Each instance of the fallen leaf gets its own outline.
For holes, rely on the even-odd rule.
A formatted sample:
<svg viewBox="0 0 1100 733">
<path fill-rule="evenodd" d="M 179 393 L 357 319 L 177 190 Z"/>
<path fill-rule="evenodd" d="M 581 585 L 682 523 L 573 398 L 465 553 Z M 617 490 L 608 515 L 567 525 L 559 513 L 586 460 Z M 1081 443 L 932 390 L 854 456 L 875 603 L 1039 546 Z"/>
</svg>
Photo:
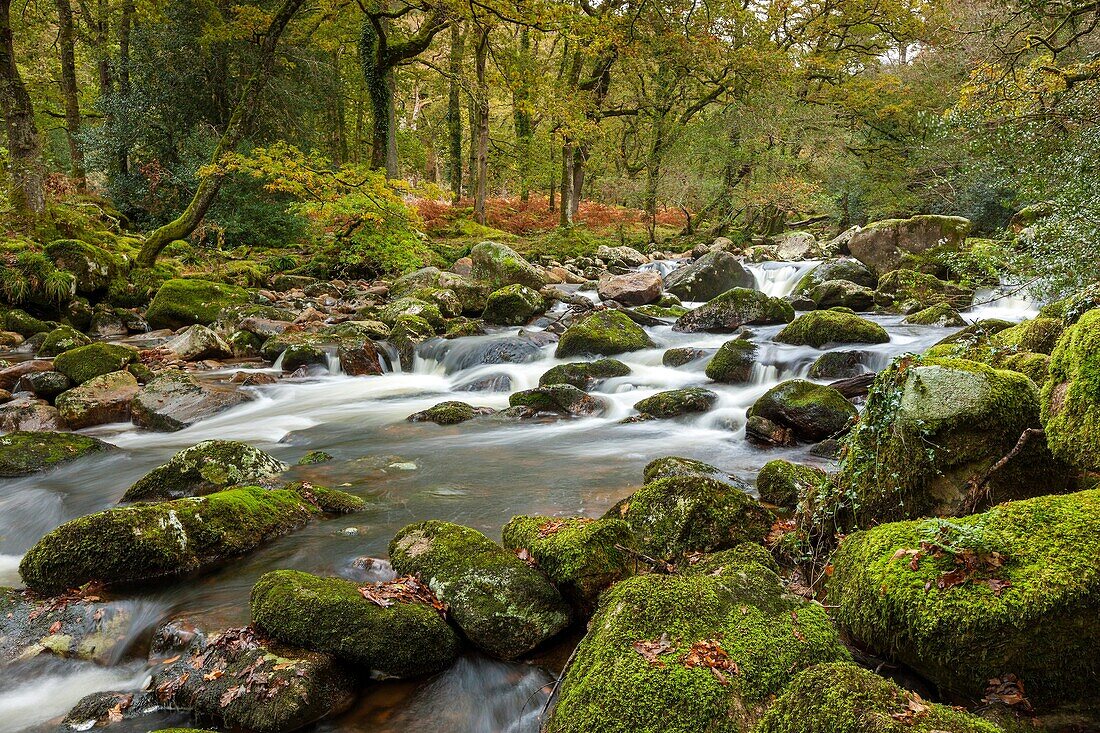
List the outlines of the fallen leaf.
<svg viewBox="0 0 1100 733">
<path fill-rule="evenodd" d="M 48 633 L 52 635 L 57 633 L 61 630 L 62 626 L 62 620 L 55 620 L 48 629 Z"/>
<path fill-rule="evenodd" d="M 665 667 L 664 663 L 659 659 L 659 655 L 670 653 L 673 649 L 674 645 L 669 638 L 667 633 L 663 633 L 659 638 L 652 640 L 647 640 L 635 641 L 632 645 L 633 649 L 647 660 L 651 664 L 658 667 Z"/>
<path fill-rule="evenodd" d="M 722 647 L 718 638 L 694 642 L 681 661 L 684 666 L 688 668 L 704 667 L 710 669 L 721 684 L 726 685 L 728 681 L 723 672 L 728 672 L 735 675 L 739 674 L 739 668 Z"/>
</svg>

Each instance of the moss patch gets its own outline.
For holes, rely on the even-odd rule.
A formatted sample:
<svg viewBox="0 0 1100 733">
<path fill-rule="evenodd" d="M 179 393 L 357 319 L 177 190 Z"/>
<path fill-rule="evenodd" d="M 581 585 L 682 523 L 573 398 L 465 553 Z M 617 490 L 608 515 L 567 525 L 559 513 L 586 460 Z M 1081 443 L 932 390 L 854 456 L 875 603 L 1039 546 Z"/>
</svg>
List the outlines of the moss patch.
<svg viewBox="0 0 1100 733">
<path fill-rule="evenodd" d="M 632 371 L 627 365 L 617 359 L 601 359 L 591 362 L 574 362 L 560 365 L 553 367 L 541 375 L 539 382 L 540 387 L 555 384 L 568 384 L 586 391 L 592 389 L 604 380 L 629 375 Z"/>
<path fill-rule="evenodd" d="M 1048 380 L 1042 391 L 1042 420 L 1047 433 L 1048 443 L 1055 455 L 1068 463 L 1092 470 L 1100 470 L 1100 310 L 1093 310 L 1084 314 L 1062 337 L 1052 355 Z"/>
<path fill-rule="evenodd" d="M 560 338 L 555 355 L 559 358 L 587 355 L 612 355 L 655 347 L 654 343 L 641 327 L 636 324 L 624 313 L 609 310 L 596 313 L 567 329 Z"/>
<path fill-rule="evenodd" d="M 223 308 L 242 305 L 249 300 L 248 292 L 244 288 L 198 279 L 173 279 L 163 282 L 146 311 L 146 318 L 152 328 L 166 328 L 174 330 L 196 324 L 209 325 L 215 322 Z"/>
<path fill-rule="evenodd" d="M 40 431 L 17 431 L 0 436 L 0 477 L 16 477 L 41 472 L 78 459 L 85 456 L 114 449 L 110 445 L 94 437 L 70 433 Z"/>
<path fill-rule="evenodd" d="M 238 441 L 207 440 L 176 453 L 166 464 L 158 467 L 132 485 L 121 500 L 126 502 L 181 498 L 211 493 L 234 485 L 262 483 L 273 478 L 287 469 L 286 465 L 263 451 Z"/>
<path fill-rule="evenodd" d="M 137 360 L 138 352 L 132 347 L 119 344 L 96 342 L 65 351 L 57 356 L 54 361 L 54 368 L 68 377 L 76 384 L 81 384 L 95 377 L 125 369 L 128 364 Z"/>
<path fill-rule="evenodd" d="M 889 334 L 878 324 L 853 314 L 840 311 L 814 311 L 800 316 L 782 330 L 775 336 L 775 340 L 784 343 L 796 345 L 808 345 L 818 348 L 831 343 L 887 343 L 890 339 Z"/>
</svg>

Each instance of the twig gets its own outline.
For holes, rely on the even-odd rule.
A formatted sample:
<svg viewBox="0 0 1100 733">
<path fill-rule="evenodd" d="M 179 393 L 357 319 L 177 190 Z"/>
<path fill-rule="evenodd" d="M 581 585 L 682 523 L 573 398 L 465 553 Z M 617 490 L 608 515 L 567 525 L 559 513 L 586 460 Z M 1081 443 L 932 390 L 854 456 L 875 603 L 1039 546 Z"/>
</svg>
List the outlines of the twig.
<svg viewBox="0 0 1100 733">
<path fill-rule="evenodd" d="M 641 560 L 656 570 L 659 569 L 668 574 L 676 574 L 676 566 L 666 561 L 655 559 L 637 551 L 619 544 L 614 544 L 615 548 L 631 556 Z"/>
<path fill-rule="evenodd" d="M 1029 428 L 1024 430 L 1013 449 L 989 468 L 982 476 L 971 479 L 968 484 L 966 507 L 972 512 L 976 507 L 981 496 L 982 490 L 992 478 L 993 474 L 1003 468 L 1008 462 L 1022 451 L 1031 438 L 1045 436 L 1045 430 L 1037 428 Z"/>
<path fill-rule="evenodd" d="M 540 729 L 542 720 L 545 715 L 573 660 L 580 646 L 579 641 L 567 659 L 561 671 L 557 676 L 543 707 L 539 715 Z"/>
</svg>

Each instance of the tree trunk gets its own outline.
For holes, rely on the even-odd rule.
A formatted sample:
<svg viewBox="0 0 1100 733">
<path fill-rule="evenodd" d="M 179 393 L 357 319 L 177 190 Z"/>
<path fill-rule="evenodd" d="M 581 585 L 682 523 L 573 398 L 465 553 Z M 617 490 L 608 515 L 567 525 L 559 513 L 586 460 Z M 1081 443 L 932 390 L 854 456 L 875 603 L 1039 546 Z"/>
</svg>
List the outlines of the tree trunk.
<svg viewBox="0 0 1100 733">
<path fill-rule="evenodd" d="M 513 97 L 514 121 L 516 140 L 516 157 L 519 179 L 521 201 L 528 202 L 530 194 L 530 178 L 532 130 L 530 61 L 530 28 L 523 26 L 520 32 L 520 51 L 519 55 L 520 75 Z"/>
<path fill-rule="evenodd" d="M 573 187 L 574 179 L 573 175 L 574 153 L 573 145 L 567 141 L 562 147 L 562 164 L 560 188 L 560 209 L 559 224 L 563 229 L 571 226 L 573 222 L 573 212 L 571 203 L 573 199 Z"/>
<path fill-rule="evenodd" d="M 4 117 L 8 139 L 9 171 L 11 186 L 9 194 L 11 204 L 17 216 L 34 219 L 45 210 L 45 170 L 38 131 L 35 123 L 32 102 L 16 65 L 13 33 L 10 22 L 10 0 L 0 0 L 0 108 Z"/>
<path fill-rule="evenodd" d="M 487 77 L 487 64 L 490 28 L 486 26 L 481 31 L 476 51 L 477 107 L 477 171 L 474 215 L 477 222 L 483 225 L 487 223 L 486 209 L 489 126 L 489 93 Z"/>
<path fill-rule="evenodd" d="M 348 159 L 348 147 L 346 129 L 346 108 L 344 91 L 340 68 L 340 48 L 335 48 L 331 54 L 331 63 L 333 70 L 333 86 L 331 95 L 329 112 L 330 120 L 330 156 L 334 164 L 338 166 L 343 165 Z"/>
<path fill-rule="evenodd" d="M 134 12 L 134 0 L 123 0 L 118 36 L 119 50 L 118 72 L 119 82 L 118 92 L 122 100 L 128 100 L 131 92 L 130 75 L 130 35 Z M 119 173 L 124 175 L 129 172 L 129 143 L 123 142 L 116 152 L 116 163 Z"/>
<path fill-rule="evenodd" d="M 86 173 L 83 153 L 79 139 L 81 120 L 75 64 L 74 34 L 72 8 L 68 0 L 55 0 L 58 18 L 58 40 L 60 53 L 61 87 L 64 101 L 66 134 L 70 156 L 70 173 L 80 190 L 86 189 Z"/>
<path fill-rule="evenodd" d="M 372 112 L 372 143 L 371 168 L 384 169 L 388 178 L 396 178 L 398 174 L 397 163 L 393 67 L 385 59 L 386 42 L 369 18 L 364 20 L 360 49 L 361 61 Z"/>
<path fill-rule="evenodd" d="M 549 150 L 550 158 L 548 187 L 549 211 L 552 214 L 555 210 L 555 202 L 557 183 L 555 175 L 556 169 L 555 165 L 556 161 L 556 145 L 551 135 Z"/>
<path fill-rule="evenodd" d="M 452 24 L 450 32 L 448 99 L 446 121 L 448 141 L 447 150 L 447 178 L 452 191 L 452 203 L 456 203 L 461 196 L 462 182 L 462 130 L 460 84 L 462 73 L 462 59 L 464 48 L 464 37 L 461 24 L 456 22 Z"/>
<path fill-rule="evenodd" d="M 650 241 L 655 242 L 656 217 L 658 200 L 658 190 L 664 146 L 664 136 L 665 114 L 663 113 L 655 120 L 654 129 L 654 136 L 647 159 L 646 170 L 646 182 L 644 196 L 644 209 L 647 221 L 647 229 Z"/>
<path fill-rule="evenodd" d="M 97 66 L 99 88 L 101 98 L 107 98 L 112 92 L 112 86 L 110 52 L 108 45 L 109 35 L 109 16 L 110 10 L 108 0 L 98 0 L 97 7 L 97 17 L 95 22 L 96 30 L 96 54 L 98 55 Z"/>
<path fill-rule="evenodd" d="M 234 150 L 241 140 L 249 134 L 255 123 L 263 90 L 274 73 L 278 43 L 286 27 L 305 0 L 285 0 L 271 20 L 262 40 L 258 67 L 245 88 L 211 158 L 210 171 L 201 180 L 190 203 L 177 219 L 159 228 L 150 234 L 136 258 L 138 267 L 152 267 L 161 251 L 169 242 L 189 236 L 199 224 L 215 200 L 225 175 L 221 167 L 223 157 Z M 11 0 L 0 0 L 4 5 Z"/>
<path fill-rule="evenodd" d="M 574 221 L 579 213 L 580 202 L 583 194 L 583 189 L 585 178 L 585 165 L 588 158 L 588 150 L 587 145 L 582 144 L 577 146 L 574 151 L 572 175 L 573 179 L 570 204 L 571 213 L 571 217 Z"/>
</svg>

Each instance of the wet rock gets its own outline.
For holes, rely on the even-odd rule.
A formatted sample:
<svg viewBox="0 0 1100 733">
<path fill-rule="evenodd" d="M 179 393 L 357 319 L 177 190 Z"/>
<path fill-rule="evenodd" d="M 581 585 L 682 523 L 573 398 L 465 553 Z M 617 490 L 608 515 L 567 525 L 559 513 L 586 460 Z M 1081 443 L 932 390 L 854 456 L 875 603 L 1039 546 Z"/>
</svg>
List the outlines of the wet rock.
<svg viewBox="0 0 1100 733">
<path fill-rule="evenodd" d="M 412 295 L 422 297 L 415 294 L 427 288 L 434 288 L 450 291 L 460 304 L 461 312 L 472 315 L 481 313 L 485 306 L 486 299 L 492 289 L 488 284 L 471 280 L 462 273 L 446 272 L 433 267 L 428 267 L 413 272 L 399 278 L 392 285 L 390 292 L 392 299 Z M 465 275 L 470 274 L 467 268 Z"/>
<path fill-rule="evenodd" d="M 214 722 L 220 727 L 253 731 L 257 733 L 287 733 L 344 710 L 352 703 L 357 685 L 354 674 L 331 655 L 297 649 L 265 638 L 249 628 L 223 630 L 207 638 L 200 634 L 195 636 L 190 646 L 172 651 L 154 672 L 151 684 L 155 696 L 162 705 L 191 711 L 197 720 Z"/>
<path fill-rule="evenodd" d="M 395 571 L 403 575 L 418 575 L 442 601 L 450 606 L 451 619 L 473 643 L 492 655 L 507 659 L 516 658 L 532 650 L 565 628 L 570 620 L 570 610 L 558 592 L 542 574 L 476 530 L 447 522 L 431 521 L 407 526 L 399 532 L 390 545 L 390 559 Z"/>
<path fill-rule="evenodd" d="M 841 311 L 814 311 L 800 316 L 782 330 L 775 336 L 775 340 L 784 343 L 798 345 L 808 345 L 819 348 L 832 343 L 867 343 L 876 344 L 889 342 L 890 337 L 886 330 L 876 323 L 853 314 Z"/>
<path fill-rule="evenodd" d="M 0 431 L 54 431 L 64 429 L 66 426 L 55 408 L 44 401 L 27 397 L 16 397 L 0 405 Z"/>
<path fill-rule="evenodd" d="M 965 218 L 929 215 L 923 215 L 904 220 L 896 219 L 880 221 L 869 225 L 853 235 L 848 243 L 849 250 L 853 256 L 880 275 L 903 267 L 926 263 L 932 267 L 932 258 L 945 253 L 957 251 L 971 230 L 971 223 Z"/>
<path fill-rule="evenodd" d="M 874 288 L 877 283 L 877 277 L 869 268 L 857 260 L 848 258 L 842 258 L 822 263 L 802 277 L 794 289 L 792 295 L 808 295 L 816 286 L 829 281 L 843 280 L 868 288 Z"/>
<path fill-rule="evenodd" d="M 39 592 L 56 593 L 94 581 L 106 585 L 130 585 L 155 581 L 211 569 L 214 565 L 248 553 L 269 539 L 293 531 L 322 514 L 320 504 L 327 504 L 327 493 L 341 500 L 341 493 L 318 487 L 270 490 L 257 487 L 242 487 L 199 497 L 113 508 L 72 520 L 49 532 L 25 554 L 20 564 L 20 573 L 28 587 Z"/>
<path fill-rule="evenodd" d="M 232 356 L 232 349 L 224 340 L 208 327 L 201 325 L 192 325 L 178 335 L 161 345 L 161 348 L 167 349 L 184 361 L 196 361 L 208 359 L 224 359 Z"/>
<path fill-rule="evenodd" d="M 109 664 L 120 658 L 134 625 L 134 604 L 126 602 L 103 602 L 95 595 L 78 593 L 52 598 L 41 597 L 29 591 L 0 588 L 0 667 L 44 654 Z"/>
<path fill-rule="evenodd" d="M 411 422 L 431 422 L 441 425 L 455 425 L 472 419 L 478 416 L 494 414 L 495 410 L 487 407 L 476 407 L 460 401 L 446 401 L 408 416 L 407 420 Z"/>
<path fill-rule="evenodd" d="M 315 343 L 306 341 L 289 344 L 282 352 L 280 365 L 284 373 L 294 373 L 310 367 L 327 367 L 329 356 L 325 348 Z"/>
<path fill-rule="evenodd" d="M 392 328 L 396 323 L 399 317 L 414 317 L 424 320 L 435 330 L 441 329 L 444 324 L 444 318 L 436 305 L 425 301 L 410 297 L 405 297 L 393 301 L 383 307 L 379 313 L 379 320 Z"/>
<path fill-rule="evenodd" d="M 702 331 L 719 332 L 732 332 L 748 324 L 771 324 L 790 323 L 794 318 L 794 308 L 783 299 L 770 297 L 759 291 L 746 288 L 734 288 L 723 293 L 679 318 L 674 327 L 674 331 L 690 333 Z"/>
<path fill-rule="evenodd" d="M 848 308 L 855 311 L 867 311 L 872 310 L 875 304 L 875 292 L 869 288 L 861 286 L 846 280 L 830 280 L 817 285 L 808 293 L 808 297 L 814 301 L 816 308 L 823 309 L 838 307 Z"/>
<path fill-rule="evenodd" d="M 524 325 L 547 310 L 547 303 L 538 291 L 523 285 L 516 284 L 507 286 L 495 291 L 489 296 L 482 316 L 486 323 L 509 326 Z"/>
<path fill-rule="evenodd" d="M 112 446 L 94 437 L 72 433 L 48 432 L 14 431 L 0 437 L 0 477 L 16 477 L 42 472 L 92 454 L 113 450 Z"/>
<path fill-rule="evenodd" d="M 889 272 L 881 277 L 875 296 L 876 305 L 901 313 L 913 313 L 943 302 L 957 308 L 965 308 L 973 302 L 974 291 L 942 281 L 931 275 L 911 270 L 903 269 Z"/>
<path fill-rule="evenodd" d="M 365 338 L 357 343 L 341 344 L 336 351 L 340 362 L 341 369 L 347 376 L 370 376 L 381 375 L 384 371 L 377 348 L 370 339 Z"/>
<path fill-rule="evenodd" d="M 756 487 L 761 500 L 775 506 L 792 509 L 797 505 L 799 498 L 812 489 L 821 485 L 826 479 L 826 473 L 819 468 L 782 460 L 774 460 L 765 464 L 757 474 Z"/>
<path fill-rule="evenodd" d="M 613 247 L 604 245 L 600 245 L 596 251 L 596 257 L 609 263 L 616 263 L 628 267 L 638 267 L 650 262 L 650 258 L 646 255 L 633 248 L 626 246 L 619 246 Z"/>
<path fill-rule="evenodd" d="M 940 327 L 964 327 L 968 324 L 957 311 L 949 303 L 944 302 L 919 311 L 906 317 L 903 322 L 907 324 L 918 325 L 926 325 Z"/>
<path fill-rule="evenodd" d="M 440 672 L 454 662 L 460 647 L 459 638 L 432 604 L 402 589 L 421 586 L 413 579 L 400 579 L 386 583 L 366 584 L 362 593 L 357 583 L 340 578 L 324 578 L 293 570 L 280 570 L 263 574 L 251 592 L 250 608 L 254 624 L 280 641 L 316 651 L 328 653 L 370 671 L 375 678 L 409 678 Z M 384 603 L 369 600 L 363 593 L 377 595 Z"/>
<path fill-rule="evenodd" d="M 76 293 L 87 296 L 97 295 L 105 293 L 109 284 L 122 267 L 119 259 L 103 248 L 73 239 L 60 239 L 52 242 L 44 247 L 44 253 L 59 268 L 74 275 Z"/>
<path fill-rule="evenodd" d="M 55 329 L 60 325 L 55 322 L 41 320 L 18 308 L 13 308 L 1 313 L 5 329 L 19 334 L 27 338 L 39 333 L 47 333 Z"/>
<path fill-rule="evenodd" d="M 715 350 L 693 347 L 677 347 L 665 351 L 662 357 L 662 364 L 667 367 L 677 368 L 698 360 L 705 358 L 713 354 Z"/>
<path fill-rule="evenodd" d="M 88 694 L 79 700 L 62 721 L 62 730 L 84 731 L 139 717 L 146 706 L 155 706 L 155 701 L 145 694 L 119 691 L 107 691 Z M 180 729 L 170 729 L 180 733 L 184 732 Z"/>
<path fill-rule="evenodd" d="M 41 357 L 54 357 L 64 352 L 78 347 L 87 345 L 91 343 L 91 338 L 70 326 L 62 325 L 47 334 L 37 353 Z"/>
<path fill-rule="evenodd" d="M 131 403 L 131 411 L 133 422 L 140 427 L 160 431 L 176 431 L 244 402 L 248 398 L 239 391 L 218 389 L 202 384 L 189 374 L 181 371 L 169 371 L 161 374 L 144 386 Z"/>
<path fill-rule="evenodd" d="M 126 322 L 117 310 L 107 307 L 98 307 L 93 314 L 88 329 L 89 333 L 99 338 L 116 338 L 128 335 L 129 331 Z"/>
<path fill-rule="evenodd" d="M 759 416 L 790 430 L 793 436 L 801 440 L 816 442 L 845 431 L 858 415 L 856 408 L 835 389 L 803 380 L 795 379 L 783 382 L 770 389 L 751 406 L 748 412 L 749 417 Z"/>
<path fill-rule="evenodd" d="M 512 381 L 511 377 L 505 374 L 498 374 L 469 380 L 454 387 L 454 391 L 465 392 L 510 392 L 512 389 Z"/>
<path fill-rule="evenodd" d="M 711 409 L 717 401 L 718 395 L 713 391 L 697 387 L 691 387 L 680 389 L 664 391 L 635 403 L 634 408 L 644 415 L 662 419 L 677 417 L 687 414 L 705 412 Z"/>
<path fill-rule="evenodd" d="M 244 288 L 197 279 L 171 279 L 162 284 L 146 310 L 146 318 L 150 326 L 155 329 L 166 328 L 174 330 L 196 324 L 209 325 L 217 320 L 222 309 L 242 305 L 248 301 L 248 293 Z"/>
<path fill-rule="evenodd" d="M 260 449 L 239 441 L 207 440 L 178 452 L 165 464 L 154 469 L 132 485 L 119 501 L 126 502 L 165 500 L 205 495 L 236 485 L 266 485 L 287 469 L 287 465 Z"/>
<path fill-rule="evenodd" d="M 130 421 L 130 404 L 141 388 L 133 375 L 125 371 L 116 371 L 89 379 L 82 384 L 61 394 L 56 400 L 56 406 L 61 417 L 73 430 L 102 424 Z"/>
<path fill-rule="evenodd" d="M 582 517 L 515 516 L 503 527 L 502 542 L 505 548 L 528 555 L 571 603 L 586 614 L 590 614 L 600 593 L 610 586 L 633 573 L 634 559 L 621 548 L 633 548 L 633 534 L 626 522 L 616 519 L 594 519 Z"/>
<path fill-rule="evenodd" d="M 610 356 L 632 351 L 653 348 L 655 345 L 646 332 L 623 313 L 618 311 L 602 311 L 590 315 L 582 321 L 568 328 L 562 335 L 555 353 L 555 357 L 562 358 L 585 355 L 601 355 Z"/>
<path fill-rule="evenodd" d="M 522 285 L 537 290 L 547 283 L 546 277 L 543 273 L 508 246 L 487 240 L 478 244 L 471 251 L 470 256 L 472 260 L 471 278 L 489 283 L 495 289 L 514 284 Z"/>
<path fill-rule="evenodd" d="M 19 334 L 12 331 L 6 331 L 0 330 L 0 349 L 13 349 L 20 346 L 25 341 L 24 337 Z"/>
<path fill-rule="evenodd" d="M 736 480 L 716 467 L 699 460 L 675 456 L 665 456 L 649 462 L 643 469 L 643 479 L 647 483 L 663 478 L 687 476 L 700 476 L 724 482 L 738 484 Z"/>
<path fill-rule="evenodd" d="M 434 337 L 435 330 L 430 323 L 419 317 L 410 315 L 402 315 L 396 319 L 389 335 L 389 341 L 398 351 L 401 368 L 405 371 L 411 371 L 416 351 L 417 345 Z"/>
<path fill-rule="evenodd" d="M 808 374 L 809 379 L 842 379 L 855 377 L 868 372 L 867 361 L 870 356 L 869 352 L 841 350 L 843 351 L 829 351 L 823 354 L 812 364 Z"/>
<path fill-rule="evenodd" d="M 714 251 L 704 255 L 692 263 L 674 271 L 665 278 L 665 289 L 685 301 L 709 301 L 727 291 L 734 288 L 752 288 L 755 282 L 752 274 L 745 270 L 737 258 L 723 251 Z"/>
<path fill-rule="evenodd" d="M 75 384 L 79 385 L 95 377 L 125 369 L 127 365 L 137 360 L 138 354 L 136 349 L 126 345 L 97 342 L 65 351 L 54 358 L 54 369 L 66 375 Z"/>
<path fill-rule="evenodd" d="M 609 300 L 617 302 L 625 306 L 641 306 L 656 302 L 660 297 L 663 286 L 663 281 L 659 273 L 651 271 L 637 271 L 619 275 L 611 275 L 601 279 L 597 286 L 597 293 L 602 300 Z"/>
<path fill-rule="evenodd" d="M 537 412 L 546 412 L 577 416 L 591 416 L 601 414 L 605 408 L 604 402 L 569 384 L 552 384 L 512 394 L 509 399 L 510 407 L 525 407 Z"/>
<path fill-rule="evenodd" d="M 729 479 L 722 481 L 699 474 L 686 474 L 651 480 L 624 502 L 621 515 L 634 532 L 639 550 L 650 557 L 675 562 L 690 554 L 698 552 L 712 552 L 733 547 L 743 542 L 761 542 L 774 521 L 773 514 L 748 495 L 748 487 Z"/>
<path fill-rule="evenodd" d="M 1042 389 L 1042 419 L 1049 445 L 1055 456 L 1071 464 L 1091 471 L 1100 469 L 1100 371 L 1097 366 L 1100 361 L 1100 310 L 1092 310 L 1085 313 L 1064 335 L 1052 355 L 1049 377 Z"/>
<path fill-rule="evenodd" d="M 17 381 L 14 388 L 15 392 L 30 392 L 40 399 L 52 402 L 56 397 L 70 388 L 72 384 L 68 377 L 59 372 L 53 371 L 28 372 Z"/>
<path fill-rule="evenodd" d="M 608 379 L 626 376 L 631 373 L 630 368 L 621 361 L 614 359 L 600 359 L 592 362 L 576 362 L 558 365 L 545 372 L 540 376 L 539 385 L 544 387 L 555 384 L 568 384 L 585 391 L 593 389 Z"/>
<path fill-rule="evenodd" d="M 724 343 L 706 366 L 706 376 L 713 381 L 731 384 L 742 384 L 750 381 L 754 364 L 757 362 L 758 348 L 754 343 L 744 339 L 735 339 Z"/>
<path fill-rule="evenodd" d="M 888 733 L 947 731 L 954 733 L 1002 733 L 1001 728 L 992 723 L 958 709 L 930 702 L 869 671 L 847 661 L 813 666 L 797 675 L 765 714 L 756 729 L 756 733 L 862 733 L 873 730 Z"/>
<path fill-rule="evenodd" d="M 795 441 L 792 430 L 759 415 L 748 415 L 746 423 L 746 437 L 749 442 L 766 447 L 776 447 L 794 445 Z"/>
<path fill-rule="evenodd" d="M 556 707 L 546 726 L 547 733 L 582 731 L 597 733 L 674 729 L 683 733 L 750 732 L 774 695 L 779 694 L 795 673 L 816 663 L 849 659 L 822 607 L 786 595 L 776 573 L 766 566 L 748 559 L 732 563 L 721 575 L 639 575 L 616 584 L 605 595 L 565 675 Z M 658 724 L 673 717 L 672 728 Z"/>
<path fill-rule="evenodd" d="M 890 523 L 847 536 L 833 557 L 834 573 L 828 585 L 828 601 L 837 606 L 836 620 L 853 639 L 873 652 L 904 663 L 948 693 L 980 699 L 993 679 L 1013 675 L 1023 681 L 1025 694 L 1035 707 L 1076 700 L 1092 694 L 1091 672 L 1100 665 L 1100 650 L 1086 630 L 1093 627 L 1100 588 L 1100 569 L 1094 561 L 1100 546 L 1100 493 L 1096 490 L 1060 496 L 1046 496 L 1000 504 L 985 513 L 946 521 L 939 519 Z M 911 561 L 910 552 L 920 552 L 919 560 Z"/>
</svg>

